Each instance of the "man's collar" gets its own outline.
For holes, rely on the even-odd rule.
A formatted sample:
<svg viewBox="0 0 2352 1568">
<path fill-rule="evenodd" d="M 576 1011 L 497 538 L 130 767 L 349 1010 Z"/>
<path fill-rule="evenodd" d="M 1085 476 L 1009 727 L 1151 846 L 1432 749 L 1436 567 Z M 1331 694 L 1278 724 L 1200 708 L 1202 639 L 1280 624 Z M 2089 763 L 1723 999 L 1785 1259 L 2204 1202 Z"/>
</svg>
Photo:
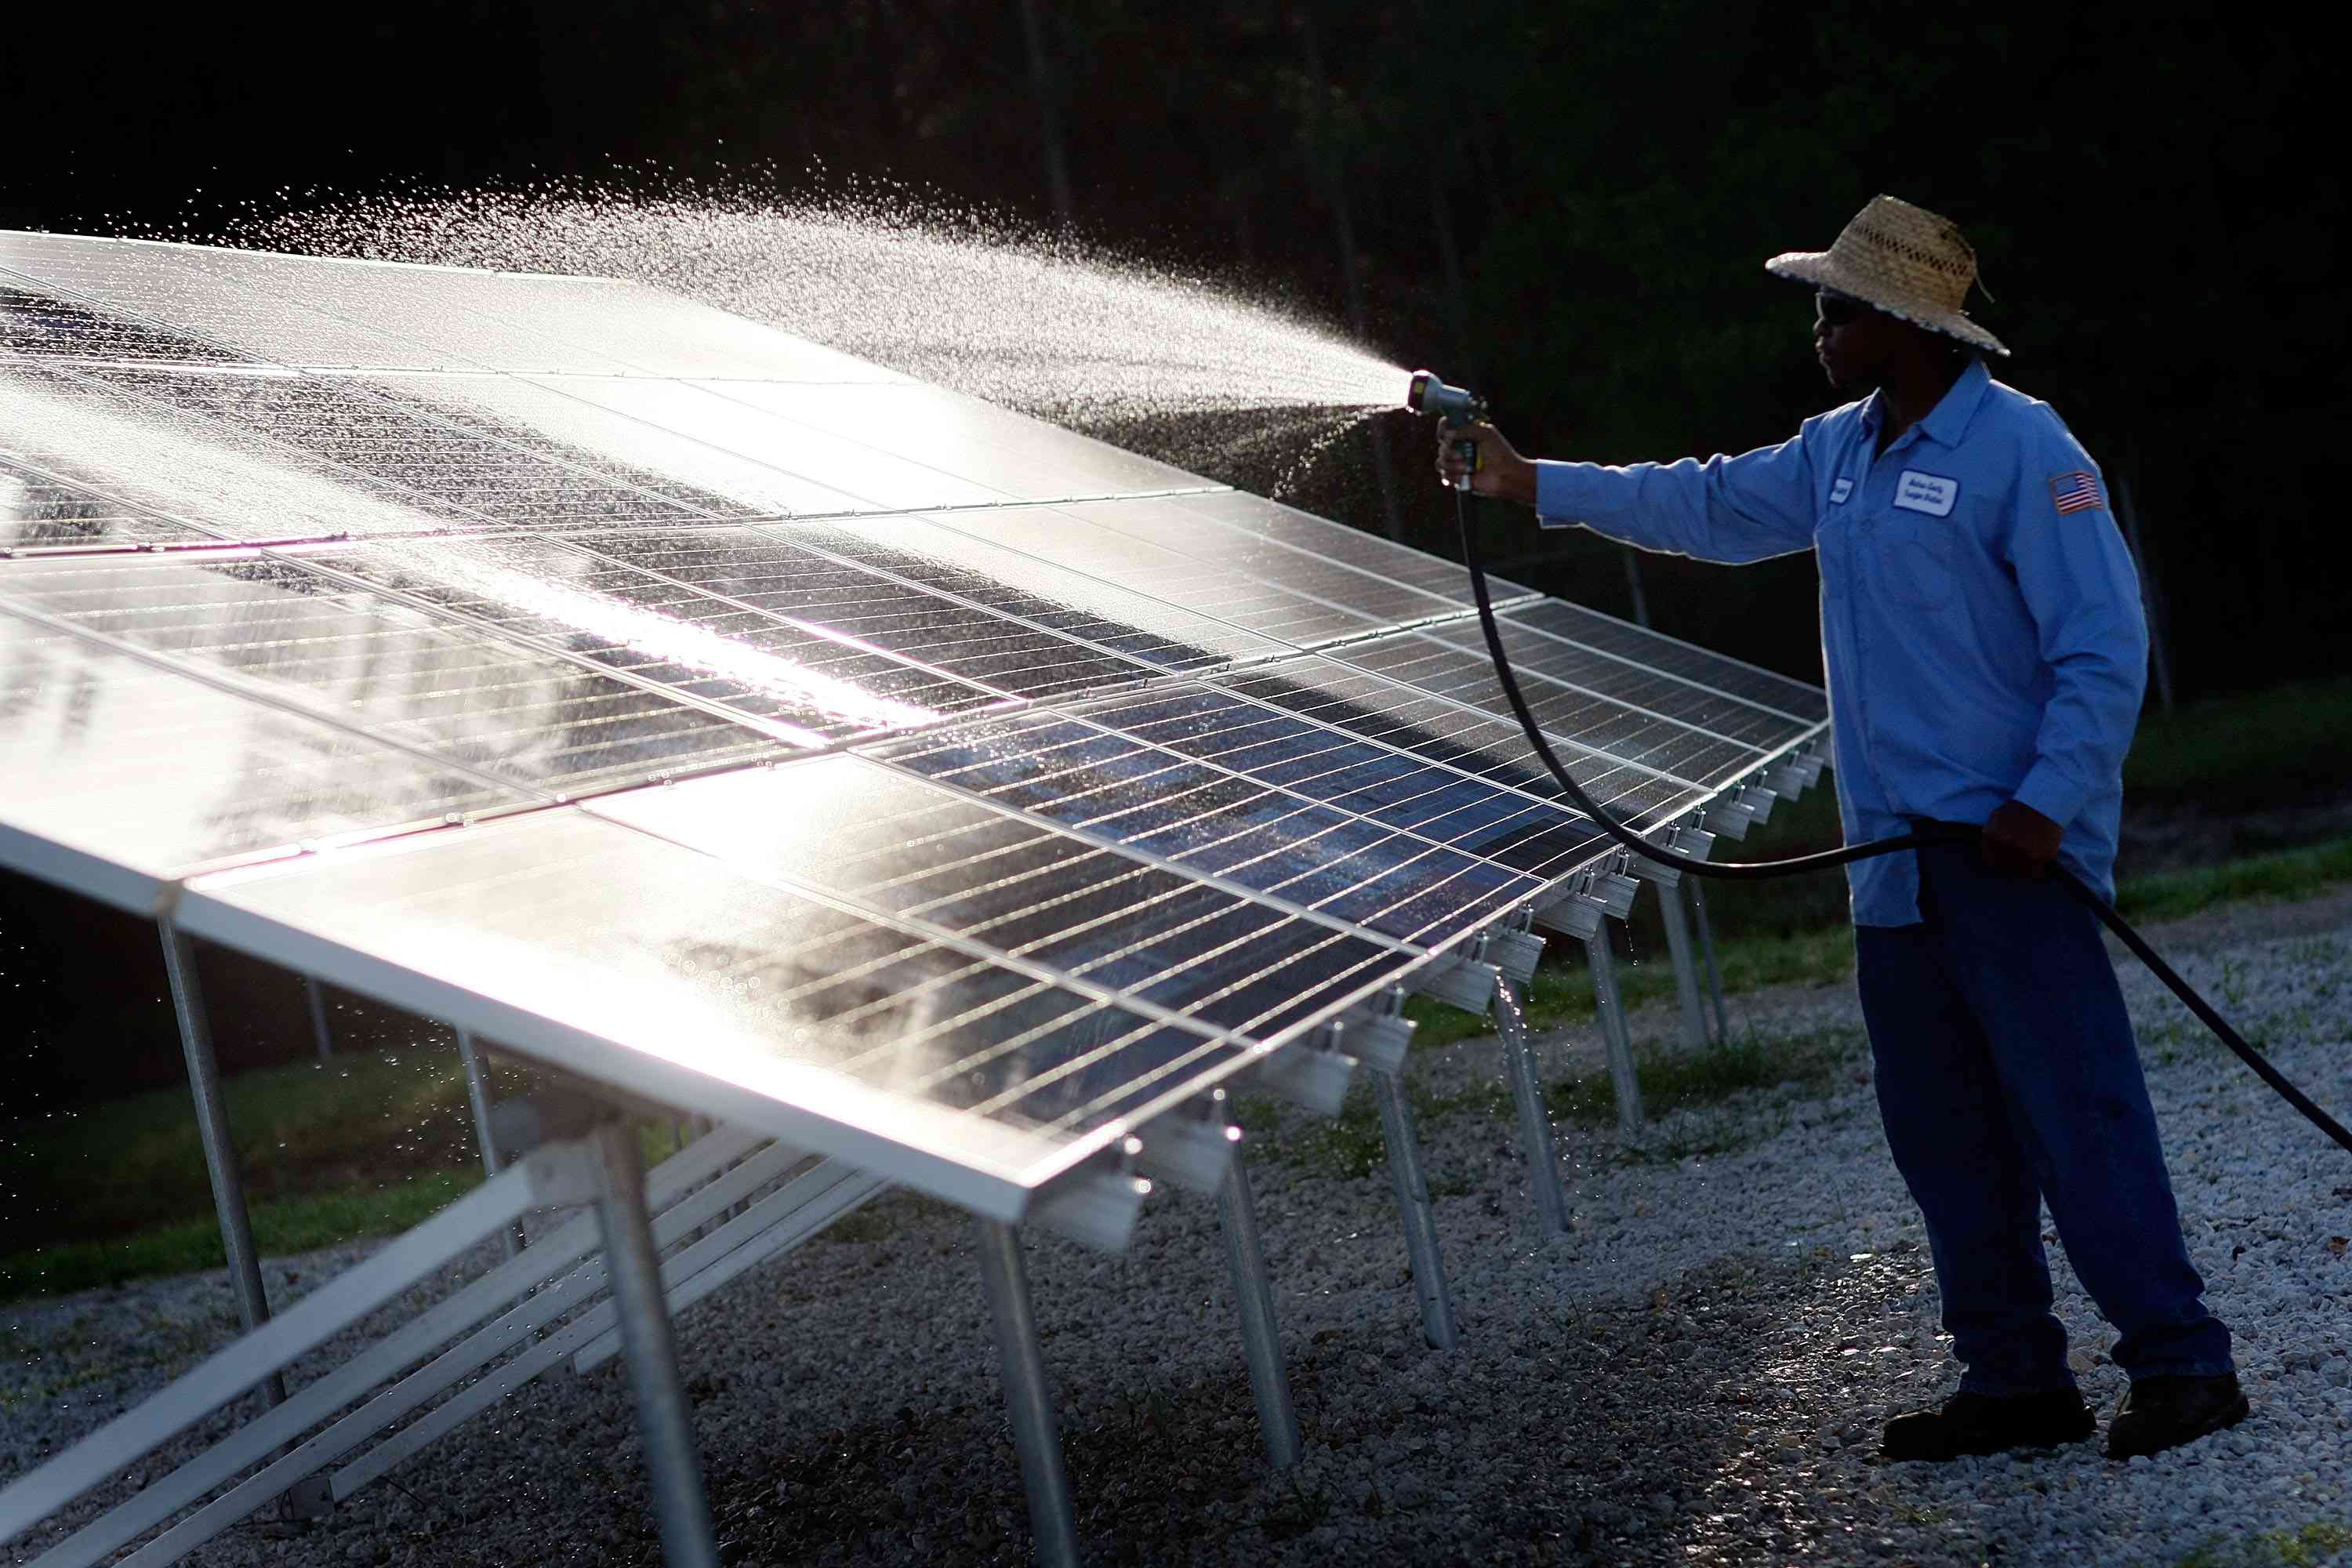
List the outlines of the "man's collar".
<svg viewBox="0 0 2352 1568">
<path fill-rule="evenodd" d="M 1991 378 L 1983 359 L 1973 359 L 1930 413 L 1913 428 L 1947 447 L 1956 447 L 1964 436 L 1976 410 L 1981 405 Z M 1863 435 L 1874 437 L 1884 419 L 1884 393 L 1874 390 L 1864 403 L 1860 417 Z"/>
<path fill-rule="evenodd" d="M 1925 435 L 1948 448 L 1958 445 L 1984 396 L 1990 379 L 1990 373 L 1981 358 L 1973 358 L 1935 408 L 1920 423 L 1919 427 Z"/>
</svg>

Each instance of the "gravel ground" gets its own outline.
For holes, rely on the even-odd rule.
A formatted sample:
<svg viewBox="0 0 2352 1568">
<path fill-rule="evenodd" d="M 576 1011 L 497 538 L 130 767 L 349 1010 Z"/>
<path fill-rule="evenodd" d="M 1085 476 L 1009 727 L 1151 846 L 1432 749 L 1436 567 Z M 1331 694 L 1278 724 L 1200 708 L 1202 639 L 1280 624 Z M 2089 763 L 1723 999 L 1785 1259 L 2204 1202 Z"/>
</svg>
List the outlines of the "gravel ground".
<svg viewBox="0 0 2352 1568">
<path fill-rule="evenodd" d="M 1657 1120 L 1633 1142 L 1560 1125 L 1575 1226 L 1547 1241 L 1531 1220 L 1492 1039 L 1418 1054 L 1410 1070 L 1464 1342 L 1451 1355 L 1423 1350 L 1383 1168 L 1360 1174 L 1361 1115 L 1333 1126 L 1276 1115 L 1252 1165 L 1307 1460 L 1289 1477 L 1269 1472 L 1260 1451 L 1210 1203 L 1178 1193 L 1156 1197 L 1123 1258 L 1036 1237 L 1030 1269 L 1087 1558 L 1103 1563 L 2352 1563 L 2352 1161 L 2284 1108 L 2134 965 L 2124 969 L 2195 1259 L 2232 1331 L 2256 1411 L 2240 1428 L 2156 1459 L 2110 1466 L 2095 1446 L 1937 1467 L 1876 1463 L 1876 1427 L 1890 1411 L 1939 1400 L 1955 1384 L 1920 1229 L 1882 1143 L 1851 984 L 1735 998 L 1736 1027 L 1811 1048 L 1831 1072 Z M 1028 1539 L 967 1222 L 940 1206 L 895 1194 L 686 1315 L 678 1331 L 713 1506 L 730 1563 L 1022 1563 Z M 622 1374 L 547 1377 L 317 1524 L 248 1523 L 195 1554 L 200 1564 L 658 1562 Z M 228 1331 L 229 1300 L 216 1274 L 13 1307 L 0 1314 L 0 1477 L 15 1473 L 176 1373 Z M 2155 933 L 2178 963 L 2324 1104 L 2351 1108 L 2352 894 L 2220 910 Z M 2059 1298 L 2087 1397 L 2108 1415 L 2124 1392 L 2106 1331 L 2054 1249 Z M 273 1263 L 273 1299 L 287 1300 L 358 1252 Z M 1578 1032 L 1543 1042 L 1549 1077 L 1590 1069 L 1596 1046 Z M 1636 1033 L 1667 1043 L 1672 1017 L 1650 1009 Z M 13 1543 L 23 1562 L 58 1530 Z M 178 1448 L 133 1470 L 109 1502 Z"/>
</svg>

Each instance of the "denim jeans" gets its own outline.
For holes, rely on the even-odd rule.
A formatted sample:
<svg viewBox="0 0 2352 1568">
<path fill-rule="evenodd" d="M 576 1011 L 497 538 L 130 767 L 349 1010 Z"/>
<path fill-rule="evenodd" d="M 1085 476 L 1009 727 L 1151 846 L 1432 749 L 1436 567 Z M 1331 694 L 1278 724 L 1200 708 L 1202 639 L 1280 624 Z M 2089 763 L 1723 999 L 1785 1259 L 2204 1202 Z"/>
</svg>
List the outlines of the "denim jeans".
<svg viewBox="0 0 2352 1568">
<path fill-rule="evenodd" d="M 1885 1127 L 1895 1163 L 1922 1212 L 1964 1390 L 2000 1396 L 2074 1387 L 2040 1231 L 2043 1201 L 2078 1278 L 2119 1336 L 2112 1358 L 2129 1376 L 2218 1374 L 2233 1371 L 2228 1329 L 2202 1307 L 2203 1282 L 2189 1260 L 2130 1024 L 2095 916 L 2056 881 L 2007 878 L 1983 868 L 1971 846 L 1918 850 L 1923 924 L 1857 928 L 1857 973 Z"/>
</svg>

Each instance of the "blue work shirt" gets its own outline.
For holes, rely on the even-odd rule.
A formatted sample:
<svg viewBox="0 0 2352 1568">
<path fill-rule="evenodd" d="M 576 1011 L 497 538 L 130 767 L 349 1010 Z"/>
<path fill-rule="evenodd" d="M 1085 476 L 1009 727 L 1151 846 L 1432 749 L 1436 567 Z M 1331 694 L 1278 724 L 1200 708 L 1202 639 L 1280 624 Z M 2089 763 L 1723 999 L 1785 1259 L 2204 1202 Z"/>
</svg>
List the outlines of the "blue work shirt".
<svg viewBox="0 0 2352 1568">
<path fill-rule="evenodd" d="M 1903 833 L 1915 818 L 1978 823 L 2013 798 L 2063 826 L 2061 861 L 2110 900 L 2122 795 L 2121 769 L 2143 698 L 2147 643 L 2135 568 L 2107 506 L 2104 477 L 2050 406 L 1998 382 L 1973 362 L 1932 412 L 1875 456 L 1883 412 L 1878 394 L 1807 420 L 1794 439 L 1738 457 L 1617 467 L 1548 461 L 1538 463 L 1538 516 L 1545 527 L 1580 524 L 1634 546 L 1735 564 L 1812 548 L 1819 564 L 1823 650 L 1833 730 L 1835 784 L 1847 842 Z M 1915 859 L 1894 854 L 1848 867 L 1855 923 L 1895 927 L 1919 921 Z"/>
</svg>

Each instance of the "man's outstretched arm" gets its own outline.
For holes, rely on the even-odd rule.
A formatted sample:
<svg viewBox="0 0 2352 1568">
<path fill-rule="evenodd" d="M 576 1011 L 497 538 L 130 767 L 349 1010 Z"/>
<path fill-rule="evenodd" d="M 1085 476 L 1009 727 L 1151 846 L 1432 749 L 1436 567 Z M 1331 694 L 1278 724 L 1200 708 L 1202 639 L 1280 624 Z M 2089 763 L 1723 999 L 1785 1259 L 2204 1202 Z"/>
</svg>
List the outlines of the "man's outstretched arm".
<svg viewBox="0 0 2352 1568">
<path fill-rule="evenodd" d="M 1465 468 L 1453 444 L 1465 439 L 1475 443 L 1480 458 L 1470 476 L 1472 491 L 1533 506 L 1545 527 L 1581 526 L 1636 547 L 1727 563 L 1747 563 L 1810 548 L 1814 539 L 1814 479 L 1804 436 L 1737 457 L 1621 467 L 1526 459 L 1493 426 L 1482 424 L 1465 429 L 1440 428 L 1438 468 L 1449 483 Z"/>
</svg>

